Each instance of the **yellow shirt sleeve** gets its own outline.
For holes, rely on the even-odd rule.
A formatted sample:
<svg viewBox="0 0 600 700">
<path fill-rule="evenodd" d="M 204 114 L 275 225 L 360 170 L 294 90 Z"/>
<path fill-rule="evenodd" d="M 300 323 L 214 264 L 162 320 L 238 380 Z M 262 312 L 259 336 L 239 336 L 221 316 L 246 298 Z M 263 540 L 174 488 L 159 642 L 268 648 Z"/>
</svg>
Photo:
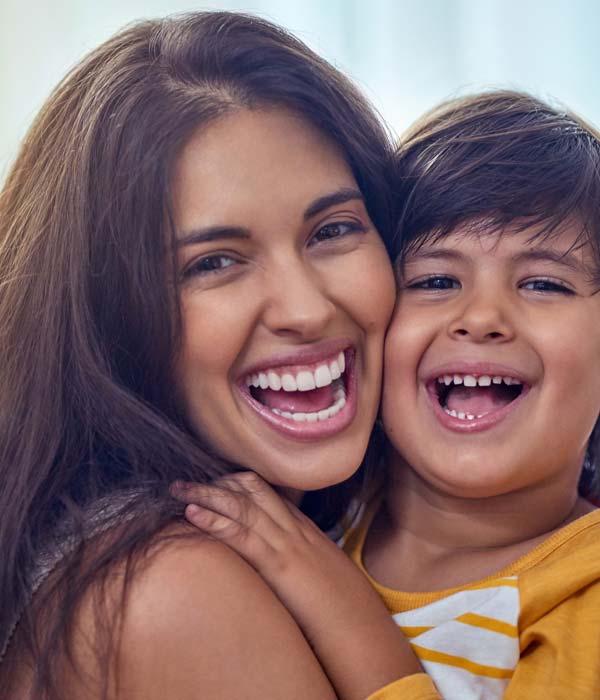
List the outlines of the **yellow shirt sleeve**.
<svg viewBox="0 0 600 700">
<path fill-rule="evenodd" d="M 548 555 L 546 559 L 520 575 L 521 602 L 520 637 L 521 656 L 504 696 L 505 700 L 561 700 L 565 698 L 581 700 L 598 700 L 600 693 L 600 530 L 597 526 L 589 528 Z"/>
<path fill-rule="evenodd" d="M 385 686 L 369 696 L 366 700 L 442 700 L 431 679 L 426 673 L 420 673 L 404 677 Z"/>
</svg>

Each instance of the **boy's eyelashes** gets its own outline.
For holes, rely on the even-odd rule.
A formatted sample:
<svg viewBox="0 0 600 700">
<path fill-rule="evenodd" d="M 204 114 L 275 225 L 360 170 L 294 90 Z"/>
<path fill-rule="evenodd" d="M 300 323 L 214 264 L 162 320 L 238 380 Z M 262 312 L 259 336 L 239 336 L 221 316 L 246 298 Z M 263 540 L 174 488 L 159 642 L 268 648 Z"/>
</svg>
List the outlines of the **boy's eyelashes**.
<svg viewBox="0 0 600 700">
<path fill-rule="evenodd" d="M 402 284 L 403 288 L 410 290 L 420 290 L 436 292 L 440 292 L 463 288 L 460 280 L 453 276 L 445 274 L 431 274 L 426 276 L 411 280 L 404 280 Z M 556 294 L 573 295 L 577 293 L 570 284 L 562 280 L 546 277 L 536 277 L 534 278 L 528 278 L 518 283 L 518 288 L 524 290 L 531 291 L 542 294 Z"/>
<path fill-rule="evenodd" d="M 448 275 L 431 275 L 411 281 L 404 284 L 405 288 L 410 289 L 418 289 L 436 291 L 444 291 L 452 289 L 459 289 L 461 286 L 460 282 L 455 278 Z"/>
<path fill-rule="evenodd" d="M 573 295 L 577 292 L 562 281 L 548 278 L 536 278 L 534 279 L 530 279 L 520 284 L 520 288 L 542 293 L 556 293 L 560 294 Z"/>
</svg>

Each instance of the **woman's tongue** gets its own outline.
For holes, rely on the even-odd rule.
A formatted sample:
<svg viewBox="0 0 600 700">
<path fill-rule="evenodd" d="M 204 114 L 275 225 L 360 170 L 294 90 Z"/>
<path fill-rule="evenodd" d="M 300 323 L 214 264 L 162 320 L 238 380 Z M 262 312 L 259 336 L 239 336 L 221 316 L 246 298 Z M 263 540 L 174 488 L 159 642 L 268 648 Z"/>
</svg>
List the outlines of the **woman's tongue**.
<svg viewBox="0 0 600 700">
<path fill-rule="evenodd" d="M 510 397 L 499 391 L 494 386 L 484 387 L 467 387 L 458 385 L 452 388 L 448 394 L 445 405 L 450 410 L 478 416 L 485 415 L 506 405 L 511 401 Z"/>
<path fill-rule="evenodd" d="M 334 403 L 333 392 L 333 384 L 310 391 L 298 391 L 292 392 L 280 391 L 276 391 L 269 389 L 257 389 L 254 394 L 256 399 L 271 409 L 275 408 L 281 411 L 286 411 L 292 413 L 298 413 L 302 412 L 307 413 L 316 412 L 328 408 Z"/>
</svg>

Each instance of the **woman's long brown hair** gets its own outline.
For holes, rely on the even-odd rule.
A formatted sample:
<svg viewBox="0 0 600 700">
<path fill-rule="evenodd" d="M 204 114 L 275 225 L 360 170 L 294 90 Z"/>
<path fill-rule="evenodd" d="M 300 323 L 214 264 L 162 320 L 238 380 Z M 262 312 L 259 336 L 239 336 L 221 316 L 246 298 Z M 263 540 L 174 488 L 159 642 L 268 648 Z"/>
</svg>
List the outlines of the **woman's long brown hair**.
<svg viewBox="0 0 600 700">
<path fill-rule="evenodd" d="M 257 18 L 229 13 L 194 13 L 164 20 L 140 22 L 103 44 L 68 75 L 49 99 L 30 130 L 0 196 L 0 562 L 0 630 L 7 629 L 17 610 L 24 609 L 18 633 L 33 661 L 35 672 L 32 698 L 61 698 L 58 662 L 68 651 L 73 619 L 82 596 L 118 562 L 125 562 L 131 574 L 137 556 L 166 523 L 182 514 L 168 495 L 168 485 L 175 479 L 208 481 L 234 468 L 218 459 L 188 427 L 179 409 L 171 370 L 179 335 L 169 187 L 173 163 L 192 132 L 233 109 L 276 105 L 295 111 L 322 130 L 344 153 L 366 198 L 368 210 L 385 241 L 390 232 L 387 168 L 390 160 L 388 137 L 364 99 L 340 73 L 282 30 Z M 91 549 L 85 547 L 85 512 L 93 502 L 133 489 L 138 496 L 123 502 L 123 514 L 137 508 L 145 515 L 124 520 L 118 535 Z M 50 533 L 68 518 L 77 545 L 61 566 L 54 584 L 30 601 L 31 571 Z"/>
</svg>

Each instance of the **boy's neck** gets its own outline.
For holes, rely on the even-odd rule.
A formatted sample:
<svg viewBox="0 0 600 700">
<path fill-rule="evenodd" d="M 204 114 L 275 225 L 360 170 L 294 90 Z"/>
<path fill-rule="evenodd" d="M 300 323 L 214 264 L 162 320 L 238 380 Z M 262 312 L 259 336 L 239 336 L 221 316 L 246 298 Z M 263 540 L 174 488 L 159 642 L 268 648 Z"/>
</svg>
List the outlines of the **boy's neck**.
<svg viewBox="0 0 600 700">
<path fill-rule="evenodd" d="M 441 492 L 425 482 L 393 452 L 386 457 L 387 475 L 384 506 L 374 522 L 365 545 L 364 560 L 368 571 L 382 584 L 404 590 L 432 590 L 455 586 L 482 578 L 502 569 L 540 543 L 556 530 L 592 510 L 593 506 L 577 496 L 576 484 L 545 485 L 535 490 L 477 499 L 456 497 Z"/>
</svg>

